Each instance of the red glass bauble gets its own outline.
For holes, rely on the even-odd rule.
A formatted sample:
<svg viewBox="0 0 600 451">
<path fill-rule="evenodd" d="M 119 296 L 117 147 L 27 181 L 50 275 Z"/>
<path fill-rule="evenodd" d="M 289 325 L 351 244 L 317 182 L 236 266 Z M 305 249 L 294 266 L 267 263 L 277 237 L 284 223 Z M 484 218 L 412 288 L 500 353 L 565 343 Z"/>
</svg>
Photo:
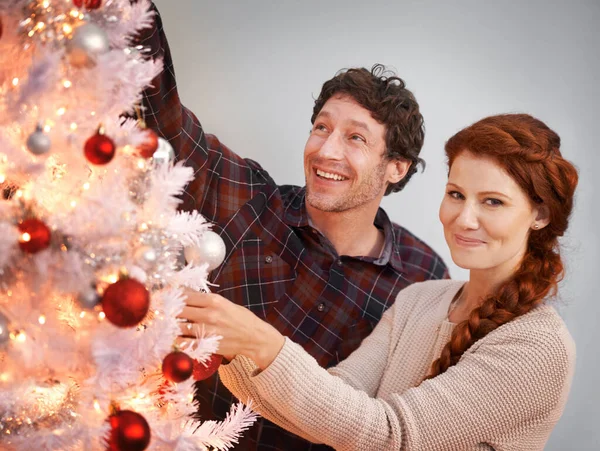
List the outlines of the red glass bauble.
<svg viewBox="0 0 600 451">
<path fill-rule="evenodd" d="M 162 366 L 162 372 L 166 379 L 172 382 L 177 383 L 185 381 L 191 376 L 194 369 L 194 360 L 185 353 L 176 351 L 170 353 L 163 359 Z"/>
<path fill-rule="evenodd" d="M 194 380 L 198 381 L 206 379 L 213 375 L 218 369 L 222 362 L 223 356 L 219 354 L 212 354 L 208 361 L 203 364 L 194 359 L 194 365 L 193 374 Z"/>
<path fill-rule="evenodd" d="M 144 158 L 151 158 L 157 150 L 159 145 L 158 136 L 154 131 L 150 129 L 146 129 L 145 134 L 147 139 L 143 143 L 137 146 L 137 149 L 140 156 Z"/>
<path fill-rule="evenodd" d="M 128 410 L 121 410 L 110 416 L 108 420 L 111 428 L 107 446 L 107 451 L 143 451 L 148 447 L 151 437 L 150 427 L 144 417 L 138 413 Z"/>
<path fill-rule="evenodd" d="M 0 38 L 2 37 L 3 31 L 3 21 L 1 15 L 0 17 Z"/>
<path fill-rule="evenodd" d="M 148 311 L 150 303 L 150 296 L 148 291 L 144 285 L 135 279 L 129 278 L 122 279 L 108 286 L 104 292 L 102 299 L 102 307 L 107 319 L 113 324 L 121 328 L 133 327 L 140 323 L 144 318 Z"/>
<path fill-rule="evenodd" d="M 51 238 L 51 231 L 45 223 L 35 218 L 31 218 L 25 220 L 18 225 L 19 232 L 21 233 L 19 240 L 19 245 L 22 251 L 32 254 L 36 253 L 45 249 L 49 246 Z"/>
<path fill-rule="evenodd" d="M 102 2 L 102 0 L 73 0 L 74 5 L 79 8 L 81 8 L 84 6 L 88 9 L 97 9 L 101 6 Z"/>
<path fill-rule="evenodd" d="M 97 165 L 103 165 L 109 163 L 115 155 L 115 143 L 107 136 L 101 133 L 97 133 L 89 138 L 84 145 L 84 152 L 85 156 L 90 163 Z"/>
</svg>

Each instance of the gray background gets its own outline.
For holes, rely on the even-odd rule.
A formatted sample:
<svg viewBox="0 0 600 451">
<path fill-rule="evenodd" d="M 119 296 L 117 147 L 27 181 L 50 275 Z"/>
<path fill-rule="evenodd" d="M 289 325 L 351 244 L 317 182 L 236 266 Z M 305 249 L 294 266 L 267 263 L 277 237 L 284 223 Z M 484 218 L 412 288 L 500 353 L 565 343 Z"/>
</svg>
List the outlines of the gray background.
<svg viewBox="0 0 600 451">
<path fill-rule="evenodd" d="M 453 278 L 465 278 L 467 273 L 452 264 L 436 214 L 444 191 L 446 172 L 443 150 L 444 141 L 459 129 L 484 116 L 504 112 L 526 112 L 539 117 L 562 136 L 562 152 L 580 168 L 580 179 L 576 207 L 569 234 L 563 242 L 568 272 L 562 287 L 559 307 L 577 344 L 577 369 L 568 405 L 546 448 L 550 450 L 600 450 L 600 397 L 598 393 L 598 351 L 600 309 L 595 282 L 599 272 L 598 204 L 593 191 L 599 188 L 598 157 L 600 82 L 600 0 L 579 1 L 393 1 L 253 1 L 157 0 L 173 52 L 181 96 L 185 104 L 197 114 L 208 132 L 217 134 L 223 142 L 240 154 L 258 160 L 279 183 L 303 184 L 302 151 L 309 131 L 313 97 L 317 95 L 322 83 L 342 67 L 370 66 L 377 61 L 394 67 L 417 97 L 426 120 L 427 134 L 422 156 L 427 160 L 427 170 L 413 178 L 405 190 L 383 200 L 390 216 L 433 246 L 450 266 Z"/>
</svg>

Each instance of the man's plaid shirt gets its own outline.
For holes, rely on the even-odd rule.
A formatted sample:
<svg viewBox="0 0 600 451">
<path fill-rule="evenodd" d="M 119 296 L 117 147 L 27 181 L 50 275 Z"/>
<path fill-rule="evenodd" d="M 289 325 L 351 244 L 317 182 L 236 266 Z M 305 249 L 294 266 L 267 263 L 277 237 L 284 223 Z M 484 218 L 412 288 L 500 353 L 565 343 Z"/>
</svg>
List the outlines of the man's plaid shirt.
<svg viewBox="0 0 600 451">
<path fill-rule="evenodd" d="M 385 212 L 380 208 L 374 224 L 384 231 L 385 249 L 379 258 L 338 255 L 328 239 L 310 225 L 305 206 L 305 189 L 294 186 L 279 186 L 257 162 L 239 157 L 213 136 L 204 134 L 200 124 L 193 114 L 182 106 L 178 97 L 172 61 L 160 18 L 157 14 L 155 26 L 141 37 L 141 43 L 149 48 L 151 56 L 164 58 L 164 72 L 144 94 L 145 120 L 148 126 L 170 141 L 179 158 L 195 169 L 195 178 L 185 191 L 183 209 L 196 209 L 212 223 L 227 245 L 226 261 L 211 273 L 210 281 L 218 286 L 214 291 L 239 304 L 247 307 L 305 348 L 324 367 L 332 366 L 349 355 L 373 329 L 385 310 L 393 303 L 399 290 L 414 282 L 448 277 L 447 269 L 438 255 L 424 243 L 402 227 L 391 222 Z M 236 450 L 313 450 L 329 448 L 312 444 L 262 419 L 243 437 Z M 224 418 L 234 400 L 216 376 L 198 384 L 201 419 Z"/>
</svg>

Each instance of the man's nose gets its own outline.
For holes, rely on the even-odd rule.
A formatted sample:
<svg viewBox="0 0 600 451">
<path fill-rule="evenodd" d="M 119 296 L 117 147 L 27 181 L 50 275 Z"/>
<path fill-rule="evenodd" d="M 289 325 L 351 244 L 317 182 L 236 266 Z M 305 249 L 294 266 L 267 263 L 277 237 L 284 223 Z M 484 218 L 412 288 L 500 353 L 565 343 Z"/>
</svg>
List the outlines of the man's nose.
<svg viewBox="0 0 600 451">
<path fill-rule="evenodd" d="M 321 147 L 320 152 L 319 151 L 321 157 L 334 160 L 341 160 L 343 157 L 343 147 L 342 138 L 338 132 L 335 131 L 329 135 L 326 140 Z"/>
</svg>

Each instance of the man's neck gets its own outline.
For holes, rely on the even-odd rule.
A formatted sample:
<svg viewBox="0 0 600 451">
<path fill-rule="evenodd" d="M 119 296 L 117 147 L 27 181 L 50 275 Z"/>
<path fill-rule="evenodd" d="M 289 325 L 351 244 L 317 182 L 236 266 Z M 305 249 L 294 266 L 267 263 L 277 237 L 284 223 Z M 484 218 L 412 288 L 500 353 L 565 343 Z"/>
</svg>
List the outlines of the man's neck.
<svg viewBox="0 0 600 451">
<path fill-rule="evenodd" d="M 333 245 L 338 255 L 378 257 L 381 253 L 385 240 L 383 231 L 374 226 L 374 221 L 378 207 L 373 211 L 366 211 L 362 209 L 357 209 L 341 212 L 323 212 L 312 207 L 307 203 L 306 208 L 311 225 L 325 236 Z"/>
</svg>

